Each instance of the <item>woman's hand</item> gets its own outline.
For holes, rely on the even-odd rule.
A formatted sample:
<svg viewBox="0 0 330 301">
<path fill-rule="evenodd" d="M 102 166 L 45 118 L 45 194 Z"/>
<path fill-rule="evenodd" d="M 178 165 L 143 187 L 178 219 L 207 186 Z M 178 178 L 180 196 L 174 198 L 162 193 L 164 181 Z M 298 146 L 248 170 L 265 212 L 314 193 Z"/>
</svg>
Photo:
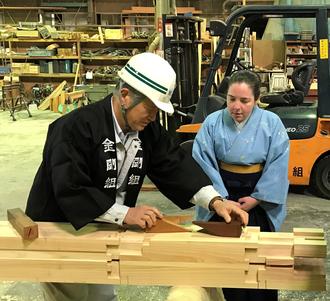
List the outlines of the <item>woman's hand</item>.
<svg viewBox="0 0 330 301">
<path fill-rule="evenodd" d="M 240 220 L 243 225 L 247 225 L 248 223 L 248 213 L 239 208 L 240 204 L 232 204 L 235 202 L 231 201 L 223 201 L 220 199 L 216 199 L 212 204 L 212 208 L 219 216 L 223 217 L 226 222 L 226 223 L 230 223 L 233 217 L 236 220 Z"/>
<path fill-rule="evenodd" d="M 245 196 L 247 197 L 243 197 L 239 199 L 238 200 L 239 205 L 240 203 L 240 208 L 245 211 L 248 212 L 253 208 L 259 204 L 261 202 L 250 196 Z"/>
<path fill-rule="evenodd" d="M 149 206 L 143 205 L 135 207 L 129 208 L 123 222 L 129 225 L 137 225 L 141 227 L 142 229 L 149 228 L 150 228 L 156 224 L 157 217 L 158 218 L 162 220 L 163 216 L 157 208 Z"/>
</svg>

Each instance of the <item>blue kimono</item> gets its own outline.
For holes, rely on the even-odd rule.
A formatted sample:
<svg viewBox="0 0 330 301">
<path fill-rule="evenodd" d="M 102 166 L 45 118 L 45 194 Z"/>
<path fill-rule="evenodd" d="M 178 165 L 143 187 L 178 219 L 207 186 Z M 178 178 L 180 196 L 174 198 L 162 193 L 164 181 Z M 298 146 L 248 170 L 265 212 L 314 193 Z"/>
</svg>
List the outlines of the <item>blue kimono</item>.
<svg viewBox="0 0 330 301">
<path fill-rule="evenodd" d="M 261 201 L 260 205 L 265 212 L 274 229 L 278 231 L 286 215 L 286 201 L 289 185 L 288 176 L 289 139 L 285 129 L 279 117 L 274 113 L 255 107 L 243 128 L 239 130 L 227 109 L 221 110 L 210 114 L 206 119 L 196 137 L 193 147 L 193 156 L 213 182 L 214 188 L 219 192 L 222 197 L 228 197 L 228 192 L 220 175 L 218 163 L 220 161 L 235 165 L 251 165 L 260 163 L 263 164 L 263 170 L 253 192 L 250 196 Z M 200 207 L 196 207 L 197 220 L 209 220 L 213 214 L 205 209 Z"/>
</svg>

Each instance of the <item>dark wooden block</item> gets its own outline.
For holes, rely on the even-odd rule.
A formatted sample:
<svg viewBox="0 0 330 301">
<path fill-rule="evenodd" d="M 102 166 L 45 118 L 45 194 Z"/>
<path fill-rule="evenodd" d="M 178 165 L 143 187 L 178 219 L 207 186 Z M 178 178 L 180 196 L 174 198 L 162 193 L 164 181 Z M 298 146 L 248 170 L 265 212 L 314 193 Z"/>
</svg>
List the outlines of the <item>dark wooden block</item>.
<svg viewBox="0 0 330 301">
<path fill-rule="evenodd" d="M 146 229 L 146 232 L 151 233 L 164 233 L 183 232 L 189 232 L 191 231 L 171 221 L 166 219 L 166 217 L 162 218 L 164 219 L 158 219 L 156 223 L 153 227 L 149 228 Z"/>
<path fill-rule="evenodd" d="M 229 237 L 240 237 L 242 232 L 242 226 L 240 222 L 238 221 L 232 221 L 231 223 L 212 221 L 208 222 L 204 221 L 193 221 L 193 224 L 195 224 L 203 228 L 204 231 L 201 231 L 206 233 L 211 234 L 218 236 Z"/>
</svg>

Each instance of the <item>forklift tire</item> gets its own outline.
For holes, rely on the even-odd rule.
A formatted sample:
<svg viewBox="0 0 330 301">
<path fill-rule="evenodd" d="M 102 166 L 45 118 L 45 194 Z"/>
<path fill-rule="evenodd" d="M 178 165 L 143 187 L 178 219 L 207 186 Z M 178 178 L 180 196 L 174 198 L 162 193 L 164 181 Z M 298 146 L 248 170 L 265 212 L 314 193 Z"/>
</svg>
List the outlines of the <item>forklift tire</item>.
<svg viewBox="0 0 330 301">
<path fill-rule="evenodd" d="M 313 170 L 311 182 L 313 187 L 318 195 L 324 198 L 329 199 L 330 199 L 330 156 L 327 156 L 318 161 Z"/>
</svg>

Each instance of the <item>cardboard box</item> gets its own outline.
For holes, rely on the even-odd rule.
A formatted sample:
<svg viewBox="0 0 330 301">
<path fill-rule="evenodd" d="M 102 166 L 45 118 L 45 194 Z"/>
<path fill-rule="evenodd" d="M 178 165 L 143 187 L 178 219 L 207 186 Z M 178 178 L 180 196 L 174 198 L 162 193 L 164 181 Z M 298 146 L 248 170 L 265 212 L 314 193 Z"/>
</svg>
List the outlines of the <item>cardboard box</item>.
<svg viewBox="0 0 330 301">
<path fill-rule="evenodd" d="M 105 37 L 105 39 L 123 39 L 123 30 L 121 29 L 105 29 L 104 35 Z"/>
<path fill-rule="evenodd" d="M 36 30 L 17 30 L 16 33 L 17 38 L 39 38 L 39 32 Z"/>
<path fill-rule="evenodd" d="M 11 81 L 12 83 L 19 82 L 20 82 L 19 76 L 17 75 L 12 75 L 11 77 Z"/>
<path fill-rule="evenodd" d="M 29 68 L 31 64 L 32 63 L 12 63 L 11 68 L 11 72 L 14 74 L 16 74 L 29 73 Z"/>
<path fill-rule="evenodd" d="M 40 72 L 40 67 L 37 65 L 31 65 L 30 64 L 28 73 L 33 74 L 39 74 Z"/>
<path fill-rule="evenodd" d="M 260 68 L 271 69 L 273 64 L 279 62 L 284 64 L 285 60 L 285 42 L 281 40 L 256 40 L 252 42 L 252 57 L 253 65 Z"/>
<path fill-rule="evenodd" d="M 5 75 L 3 80 L 4 84 L 12 82 L 11 81 L 11 75 Z"/>
<path fill-rule="evenodd" d="M 73 56 L 73 53 L 72 48 L 57 48 L 57 55 L 60 56 Z"/>
</svg>

